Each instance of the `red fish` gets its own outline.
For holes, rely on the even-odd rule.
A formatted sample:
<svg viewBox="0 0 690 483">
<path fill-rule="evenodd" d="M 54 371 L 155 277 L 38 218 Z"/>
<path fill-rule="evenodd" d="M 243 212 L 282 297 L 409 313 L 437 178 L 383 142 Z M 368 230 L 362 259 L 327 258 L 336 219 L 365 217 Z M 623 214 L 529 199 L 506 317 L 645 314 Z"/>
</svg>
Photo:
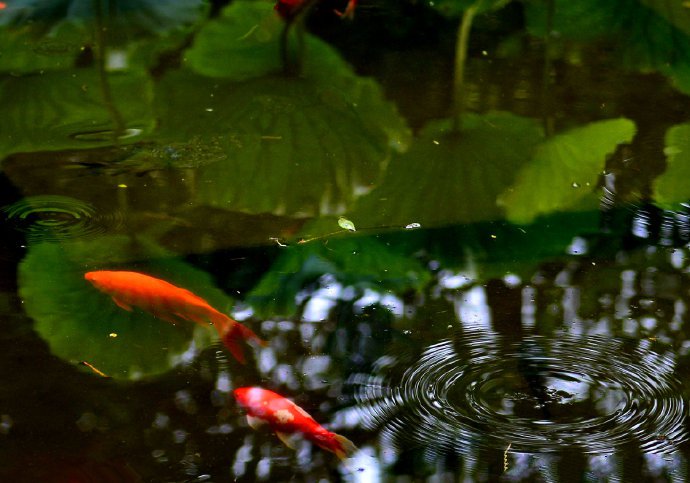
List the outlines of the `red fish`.
<svg viewBox="0 0 690 483">
<path fill-rule="evenodd" d="M 306 0 L 277 0 L 274 8 L 282 18 L 289 20 L 296 16 L 303 8 Z M 357 0 L 349 0 L 344 12 L 335 11 L 340 17 L 352 19 L 354 16 Z"/>
<path fill-rule="evenodd" d="M 351 441 L 344 437 L 327 430 L 319 424 L 304 410 L 288 399 L 272 391 L 257 387 L 244 387 L 233 390 L 234 396 L 240 405 L 248 411 L 247 419 L 251 427 L 256 427 L 259 422 L 266 422 L 281 440 L 291 448 L 289 434 L 300 433 L 307 439 L 323 449 L 335 453 L 342 461 L 358 449 Z"/>
<path fill-rule="evenodd" d="M 132 307 L 136 306 L 158 318 L 176 324 L 182 320 L 195 322 L 201 325 L 212 324 L 218 332 L 223 343 L 240 363 L 245 363 L 241 341 L 251 340 L 265 347 L 266 342 L 261 339 L 250 329 L 210 306 L 206 301 L 189 291 L 164 281 L 141 273 L 126 271 L 93 271 L 85 274 L 84 278 L 90 282 L 99 290 L 109 295 L 116 304 L 125 310 L 132 311 Z"/>
</svg>

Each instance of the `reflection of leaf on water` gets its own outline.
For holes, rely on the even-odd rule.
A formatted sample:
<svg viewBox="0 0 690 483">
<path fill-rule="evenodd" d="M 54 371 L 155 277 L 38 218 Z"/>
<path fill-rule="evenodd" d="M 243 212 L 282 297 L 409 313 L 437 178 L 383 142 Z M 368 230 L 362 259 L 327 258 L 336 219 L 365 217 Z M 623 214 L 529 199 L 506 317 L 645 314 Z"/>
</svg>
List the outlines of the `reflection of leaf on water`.
<svg viewBox="0 0 690 483">
<path fill-rule="evenodd" d="M 76 69 L 71 71 L 47 73 L 43 75 L 20 78 L 8 77 L 0 80 L 0 103 L 3 107 L 3 120 L 0 124 L 0 156 L 16 152 L 29 152 L 75 148 L 90 148 L 112 144 L 113 123 L 110 113 L 103 103 L 97 74 L 89 70 Z M 152 90 L 148 76 L 142 72 L 123 74 L 112 74 L 109 79 L 116 103 L 129 129 L 121 141 L 127 143 L 141 138 L 136 133 L 145 134 L 153 128 L 153 121 L 150 109 Z M 139 93 L 136 97 L 131 96 L 133 92 Z"/>
<path fill-rule="evenodd" d="M 268 272 L 248 295 L 247 301 L 253 305 L 259 313 L 268 315 L 291 314 L 295 311 L 297 294 L 324 274 L 331 274 L 345 286 L 352 285 L 362 288 L 368 287 L 378 291 L 391 291 L 396 294 L 409 289 L 420 290 L 429 281 L 430 276 L 421 263 L 411 257 L 400 255 L 371 237 L 334 238 L 325 243 L 319 241 L 298 245 L 292 245 L 284 250 Z"/>
<path fill-rule="evenodd" d="M 0 14 L 0 69 L 17 73 L 59 68 L 71 67 L 74 60 L 82 51 L 84 47 L 93 45 L 97 25 L 102 24 L 107 33 L 109 45 L 121 45 L 146 37 L 154 36 L 158 38 L 182 31 L 195 23 L 206 11 L 206 2 L 202 0 L 187 0 L 183 2 L 175 0 L 58 0 L 54 1 L 38 0 L 13 0 Z M 102 18 L 96 13 L 100 7 Z"/>
<path fill-rule="evenodd" d="M 514 183 L 501 197 L 501 201 L 505 208 L 509 220 L 519 223 L 525 223 L 544 213 L 548 213 L 568 208 L 591 193 L 597 185 L 598 179 L 604 169 L 607 155 L 613 153 L 618 144 L 630 142 L 635 133 L 635 125 L 631 120 L 621 119 L 599 121 L 553 136 L 539 145 L 531 162 L 523 167 Z"/>
<path fill-rule="evenodd" d="M 245 83 L 225 83 L 187 73 L 177 73 L 166 76 L 161 82 L 157 101 L 161 119 L 159 137 L 164 143 L 195 138 L 217 142 L 225 152 L 228 159 L 202 167 L 198 172 L 197 203 L 237 211 L 306 214 L 341 211 L 359 193 L 368 189 L 378 180 L 392 146 L 406 145 L 408 130 L 393 105 L 384 100 L 378 87 L 372 80 L 355 78 L 347 93 L 320 79 L 271 77 L 262 78 Z M 179 96 L 180 89 L 185 89 L 188 95 Z"/>
<path fill-rule="evenodd" d="M 393 158 L 381 185 L 360 200 L 351 214 L 360 227 L 389 226 L 393 225 L 403 227 L 415 222 L 426 228 L 434 226 L 497 219 L 502 217 L 502 211 L 496 206 L 496 198 L 513 180 L 519 168 L 530 159 L 535 145 L 542 139 L 541 128 L 536 120 L 501 112 L 495 112 L 482 115 L 467 114 L 462 117 L 463 130 L 458 136 L 450 133 L 451 121 L 436 122 L 429 125 L 407 153 Z"/>
<path fill-rule="evenodd" d="M 164 279 L 195 292 L 221 311 L 226 311 L 231 302 L 227 296 L 216 288 L 208 275 L 175 258 L 168 252 L 149 242 L 137 242 L 123 236 L 109 236 L 84 241 L 66 242 L 61 244 L 41 243 L 32 246 L 19 268 L 19 289 L 26 311 L 35 321 L 34 328 L 49 344 L 53 353 L 64 359 L 75 362 L 85 360 L 109 375 L 118 378 L 129 378 L 160 373 L 170 369 L 173 357 L 177 356 L 190 345 L 194 324 L 174 326 L 140 311 L 128 312 L 116 306 L 109 297 L 99 292 L 83 278 L 85 272 L 100 269 L 125 269 L 139 271 Z"/>
<path fill-rule="evenodd" d="M 620 59 L 627 65 L 644 70 L 656 70 L 674 79 L 679 89 L 686 93 L 690 91 L 690 17 L 682 2 L 667 2 L 663 0 L 616 0 L 610 1 L 588 0 L 554 0 L 555 6 L 553 21 L 553 31 L 558 33 L 559 38 L 586 41 L 601 39 L 614 40 L 616 47 L 611 57 Z M 547 2 L 525 2 L 525 19 L 528 30 L 534 35 L 541 37 L 545 35 L 548 13 Z"/>
<path fill-rule="evenodd" d="M 680 203 L 687 203 L 690 198 L 690 163 L 690 124 L 681 124 L 672 127 L 666 132 L 665 149 L 667 164 L 666 171 L 655 180 L 654 187 L 654 201 L 666 209 L 678 209 Z"/>
</svg>

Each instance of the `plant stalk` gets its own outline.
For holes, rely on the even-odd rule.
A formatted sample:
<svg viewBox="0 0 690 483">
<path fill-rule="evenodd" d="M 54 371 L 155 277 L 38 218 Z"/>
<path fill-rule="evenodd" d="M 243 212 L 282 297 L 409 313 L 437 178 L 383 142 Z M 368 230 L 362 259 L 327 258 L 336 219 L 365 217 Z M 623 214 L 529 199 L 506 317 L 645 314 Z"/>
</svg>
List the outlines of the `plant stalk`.
<svg viewBox="0 0 690 483">
<path fill-rule="evenodd" d="M 114 126 L 113 133 L 113 141 L 116 145 L 123 134 L 124 134 L 126 126 L 123 117 L 115 105 L 107 76 L 106 65 L 106 55 L 107 41 L 105 33 L 106 29 L 104 19 L 103 4 L 103 0 L 94 0 L 96 32 L 95 34 L 96 54 L 97 67 L 101 92 L 104 104 L 109 113 Z"/>
<path fill-rule="evenodd" d="M 465 10 L 462 16 L 457 35 L 453 84 L 453 102 L 452 106 L 453 132 L 458 133 L 461 129 L 461 116 L 464 109 L 464 84 L 465 66 L 468 52 L 469 36 L 473 20 L 477 12 L 478 7 L 482 0 L 479 0 Z"/>
<path fill-rule="evenodd" d="M 552 115 L 553 103 L 551 75 L 553 66 L 550 54 L 550 48 L 554 21 L 555 9 L 555 4 L 554 0 L 547 0 L 547 6 L 546 29 L 544 40 L 544 58 L 542 78 L 541 100 L 542 120 L 545 137 L 550 137 L 554 132 L 554 121 Z"/>
</svg>

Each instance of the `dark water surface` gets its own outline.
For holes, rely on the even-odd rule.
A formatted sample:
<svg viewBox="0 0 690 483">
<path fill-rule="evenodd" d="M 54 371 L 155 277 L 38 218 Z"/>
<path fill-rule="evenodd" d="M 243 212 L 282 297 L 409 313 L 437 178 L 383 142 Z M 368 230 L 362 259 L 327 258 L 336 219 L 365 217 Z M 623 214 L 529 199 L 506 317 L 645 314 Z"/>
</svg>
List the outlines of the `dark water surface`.
<svg viewBox="0 0 690 483">
<path fill-rule="evenodd" d="M 224 2 L 131 0 L 114 2 L 6 0 L 0 8 L 0 482 L 391 481 L 687 481 L 688 473 L 690 238 L 690 9 L 680 3 L 649 0 L 581 1 L 359 1 L 354 19 L 338 18 L 347 1 L 306 2 L 305 11 L 281 19 L 270 0 Z M 173 325 L 142 310 L 125 311 L 83 278 L 94 270 L 136 270 L 190 290 L 269 341 L 265 348 L 246 343 L 247 365 L 236 361 L 211 329 L 188 322 Z M 288 449 L 268 427 L 250 428 L 231 391 L 242 386 L 260 386 L 290 398 L 331 431 L 349 438 L 359 449 L 345 461 L 301 438 Z"/>
</svg>

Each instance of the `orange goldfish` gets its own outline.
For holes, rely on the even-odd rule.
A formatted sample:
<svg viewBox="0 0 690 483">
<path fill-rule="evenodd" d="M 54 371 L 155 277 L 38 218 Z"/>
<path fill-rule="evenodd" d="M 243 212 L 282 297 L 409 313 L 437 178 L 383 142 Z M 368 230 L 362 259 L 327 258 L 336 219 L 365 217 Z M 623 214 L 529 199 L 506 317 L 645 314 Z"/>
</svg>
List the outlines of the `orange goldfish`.
<svg viewBox="0 0 690 483">
<path fill-rule="evenodd" d="M 195 322 L 201 325 L 212 324 L 216 329 L 223 343 L 241 364 L 246 362 L 240 341 L 251 340 L 263 346 L 267 344 L 250 329 L 210 306 L 206 301 L 189 291 L 164 281 L 141 273 L 126 271 L 93 271 L 85 273 L 84 278 L 90 282 L 99 290 L 109 295 L 118 306 L 128 311 L 132 311 L 132 307 L 136 306 L 158 318 L 176 324 L 182 320 Z"/>
<path fill-rule="evenodd" d="M 288 399 L 272 391 L 257 387 L 244 387 L 233 390 L 234 396 L 240 405 L 246 409 L 248 413 L 247 418 L 250 426 L 255 428 L 259 422 L 266 422 L 276 434 L 287 446 L 292 447 L 289 437 L 290 434 L 301 433 L 305 438 L 323 449 L 334 453 L 343 461 L 358 449 L 351 441 L 344 437 L 327 430 L 313 419 L 307 412 Z"/>
</svg>

